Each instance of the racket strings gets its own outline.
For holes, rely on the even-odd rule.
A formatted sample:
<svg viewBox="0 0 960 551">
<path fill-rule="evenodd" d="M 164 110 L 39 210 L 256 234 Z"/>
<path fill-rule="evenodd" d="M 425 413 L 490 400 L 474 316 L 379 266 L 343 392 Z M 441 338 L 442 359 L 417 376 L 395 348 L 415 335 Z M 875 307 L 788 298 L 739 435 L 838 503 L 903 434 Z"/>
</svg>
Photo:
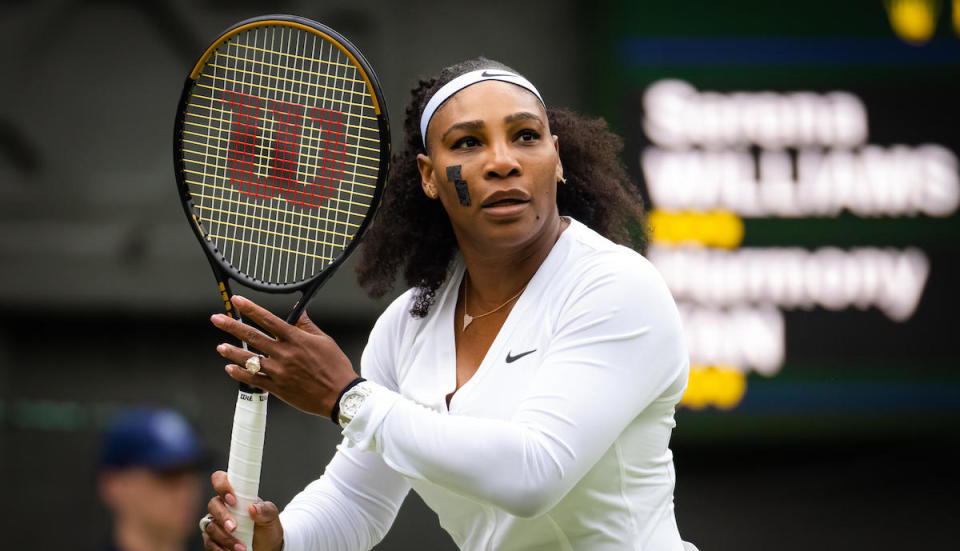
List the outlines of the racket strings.
<svg viewBox="0 0 960 551">
<path fill-rule="evenodd" d="M 183 121 L 185 124 L 194 128 L 201 132 L 207 129 L 206 123 L 212 115 L 193 113 L 187 113 L 190 117 L 198 119 L 194 121 L 188 120 Z M 231 111 L 209 106 L 210 111 L 221 112 L 214 116 L 223 117 L 228 117 L 233 116 Z M 374 137 L 369 137 L 361 134 L 357 137 L 362 141 L 368 141 L 375 145 L 379 145 L 379 139 Z M 340 126 L 345 127 L 362 132 L 366 128 L 339 123 Z M 379 154 L 379 149 L 375 147 L 365 146 L 359 148 Z M 195 99 L 199 101 L 212 99 L 205 96 L 195 94 Z M 255 127 L 248 125 L 243 125 L 251 127 L 243 129 L 248 131 L 255 130 Z M 345 132 L 335 132 L 340 136 L 345 136 Z M 327 131 L 333 132 L 332 129 Z M 189 131 L 184 132 L 189 133 Z"/>
<path fill-rule="evenodd" d="M 363 73 L 341 49 L 327 38 L 293 26 L 274 25 L 244 30 L 220 45 L 203 67 L 182 119 L 183 170 L 195 209 L 209 237 L 227 262 L 248 276 L 268 283 L 292 284 L 314 276 L 336 260 L 355 237 L 373 201 L 380 170 L 380 158 L 370 152 L 379 152 L 380 134 L 373 94 Z"/>
<path fill-rule="evenodd" d="M 279 82 L 279 86 L 273 87 L 268 86 L 264 88 L 281 94 L 285 94 L 289 92 L 282 87 L 285 86 L 296 86 L 296 82 L 288 79 L 277 79 Z M 324 89 L 324 93 L 357 93 L 352 89 L 345 89 L 334 87 L 320 86 L 319 89 Z M 343 104 L 353 106 L 359 108 L 368 108 L 373 109 L 372 104 L 368 104 L 346 101 Z M 315 99 L 322 99 L 323 95 L 303 94 L 307 97 Z M 250 74 L 257 75 L 251 71 L 239 69 L 234 72 L 241 74 L 248 73 Z M 357 115 L 361 118 L 376 120 L 376 116 L 361 115 Z M 210 64 L 211 68 L 218 69 L 216 68 L 227 69 L 224 65 Z M 236 84 L 242 84 L 242 80 L 237 80 Z"/>
<path fill-rule="evenodd" d="M 349 169 L 343 168 L 339 173 L 344 176 L 359 178 L 366 181 L 357 181 L 356 185 L 361 188 L 365 187 L 370 191 L 376 189 L 377 174 L 365 174 L 357 170 L 371 169 L 370 165 L 356 165 L 356 163 L 343 163 L 344 167 L 352 167 Z M 201 168 L 212 170 L 224 168 L 225 161 L 231 161 L 230 150 L 223 148 L 219 153 L 213 152 L 217 149 L 208 143 L 183 140 L 194 146 L 209 146 L 211 151 L 209 156 L 217 162 L 211 163 L 198 161 L 197 165 Z M 296 168 L 290 167 L 284 170 L 289 175 L 308 177 L 313 173 L 306 171 L 306 169 L 324 170 L 322 164 L 310 164 L 310 161 L 317 161 L 306 154 L 304 158 L 305 162 L 296 164 Z"/>
<path fill-rule="evenodd" d="M 375 161 L 379 159 L 366 155 L 357 155 L 357 158 L 363 161 L 363 165 L 353 162 L 344 163 L 346 165 L 358 168 L 372 168 L 372 165 L 367 161 Z M 204 144 L 200 144 L 210 146 L 214 149 L 219 149 L 222 154 L 229 154 L 233 149 L 234 145 L 228 142 L 219 145 L 214 143 Z M 234 133 L 239 138 L 247 138 L 256 139 L 258 132 L 245 132 L 241 130 Z M 314 155 L 306 154 L 305 157 L 308 161 L 317 162 L 323 160 Z M 194 131 L 184 130 L 184 134 L 200 137 L 206 137 L 205 135 Z M 187 121 L 185 124 L 189 126 L 202 127 L 208 130 L 207 125 L 198 124 Z M 308 137 L 302 138 L 306 141 L 310 141 L 315 138 Z M 329 132 L 332 134 L 345 135 L 344 133 L 338 132 Z M 358 146 L 359 149 L 371 149 L 364 146 Z M 375 174 L 370 176 L 375 178 Z"/>
</svg>

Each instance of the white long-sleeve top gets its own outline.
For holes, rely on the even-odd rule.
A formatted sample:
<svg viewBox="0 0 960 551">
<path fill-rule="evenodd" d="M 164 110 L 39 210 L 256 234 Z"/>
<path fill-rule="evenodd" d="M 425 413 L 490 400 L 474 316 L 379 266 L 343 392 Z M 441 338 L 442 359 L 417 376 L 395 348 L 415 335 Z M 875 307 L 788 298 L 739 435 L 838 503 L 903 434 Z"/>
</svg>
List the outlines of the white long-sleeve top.
<svg viewBox="0 0 960 551">
<path fill-rule="evenodd" d="M 378 386 L 343 433 L 346 438 L 323 475 L 292 500 L 281 515 L 286 551 L 371 548 L 384 536 L 411 486 L 421 495 L 462 550 L 627 550 L 678 551 L 682 549 L 673 511 L 674 469 L 668 443 L 674 423 L 674 408 L 685 388 L 689 367 L 678 314 L 670 292 L 653 266 L 635 251 L 613 244 L 573 219 L 517 301 L 475 374 L 453 396 L 448 408 L 445 397 L 456 389 L 454 309 L 465 267 L 457 261 L 427 317 L 419 319 L 409 315 L 411 291 L 398 298 L 377 321 L 361 360 L 362 375 Z"/>
</svg>

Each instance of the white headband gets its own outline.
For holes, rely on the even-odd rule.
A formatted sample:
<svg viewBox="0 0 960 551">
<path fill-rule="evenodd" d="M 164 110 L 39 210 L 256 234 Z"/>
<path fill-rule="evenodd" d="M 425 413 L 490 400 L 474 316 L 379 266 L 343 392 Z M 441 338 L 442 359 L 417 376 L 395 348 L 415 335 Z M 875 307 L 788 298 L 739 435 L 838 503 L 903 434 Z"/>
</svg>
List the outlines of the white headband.
<svg viewBox="0 0 960 551">
<path fill-rule="evenodd" d="M 520 86 L 528 90 L 538 97 L 542 104 L 546 107 L 541 95 L 530 81 L 519 75 L 505 71 L 491 68 L 466 73 L 455 78 L 444 85 L 430 98 L 422 114 L 420 123 L 421 137 L 425 148 L 426 146 L 426 134 L 429 123 L 437 109 L 450 97 L 461 90 L 476 83 L 486 80 L 495 80 L 507 82 Z"/>
</svg>

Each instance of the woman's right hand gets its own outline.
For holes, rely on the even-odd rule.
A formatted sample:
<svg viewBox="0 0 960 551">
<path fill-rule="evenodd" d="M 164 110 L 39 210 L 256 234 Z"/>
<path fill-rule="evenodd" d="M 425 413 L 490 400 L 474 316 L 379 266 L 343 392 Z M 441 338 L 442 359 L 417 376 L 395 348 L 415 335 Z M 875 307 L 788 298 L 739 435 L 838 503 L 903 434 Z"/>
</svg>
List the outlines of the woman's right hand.
<svg viewBox="0 0 960 551">
<path fill-rule="evenodd" d="M 208 503 L 208 511 L 213 520 L 206 527 L 203 533 L 204 548 L 210 551 L 242 551 L 245 547 L 232 534 L 237 525 L 233 516 L 227 508 L 227 504 L 232 506 L 236 504 L 236 497 L 228 480 L 227 473 L 223 471 L 215 471 L 210 478 L 216 495 Z M 283 530 L 279 518 L 279 509 L 271 502 L 259 501 L 249 507 L 248 511 L 254 522 L 254 548 L 258 551 L 280 551 L 283 541 Z"/>
</svg>

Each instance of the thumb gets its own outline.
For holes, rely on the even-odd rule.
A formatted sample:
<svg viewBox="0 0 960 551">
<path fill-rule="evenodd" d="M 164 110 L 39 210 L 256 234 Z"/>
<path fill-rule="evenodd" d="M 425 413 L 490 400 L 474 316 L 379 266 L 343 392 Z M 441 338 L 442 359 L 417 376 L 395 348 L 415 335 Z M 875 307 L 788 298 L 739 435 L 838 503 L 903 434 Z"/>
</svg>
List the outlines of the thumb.
<svg viewBox="0 0 960 551">
<path fill-rule="evenodd" d="M 256 525 L 260 526 L 273 524 L 279 521 L 279 511 L 276 505 L 272 502 L 266 501 L 259 501 L 251 505 L 251 517 Z"/>
<path fill-rule="evenodd" d="M 254 522 L 254 549 L 263 550 L 280 550 L 283 546 L 283 529 L 279 517 L 279 513 L 278 509 L 274 503 L 261 501 L 258 501 L 250 506 L 250 510 L 251 516 Z"/>
<path fill-rule="evenodd" d="M 300 329 L 308 333 L 315 335 L 325 335 L 325 333 L 315 325 L 309 317 L 306 311 L 303 311 L 300 316 L 295 325 Z"/>
</svg>

